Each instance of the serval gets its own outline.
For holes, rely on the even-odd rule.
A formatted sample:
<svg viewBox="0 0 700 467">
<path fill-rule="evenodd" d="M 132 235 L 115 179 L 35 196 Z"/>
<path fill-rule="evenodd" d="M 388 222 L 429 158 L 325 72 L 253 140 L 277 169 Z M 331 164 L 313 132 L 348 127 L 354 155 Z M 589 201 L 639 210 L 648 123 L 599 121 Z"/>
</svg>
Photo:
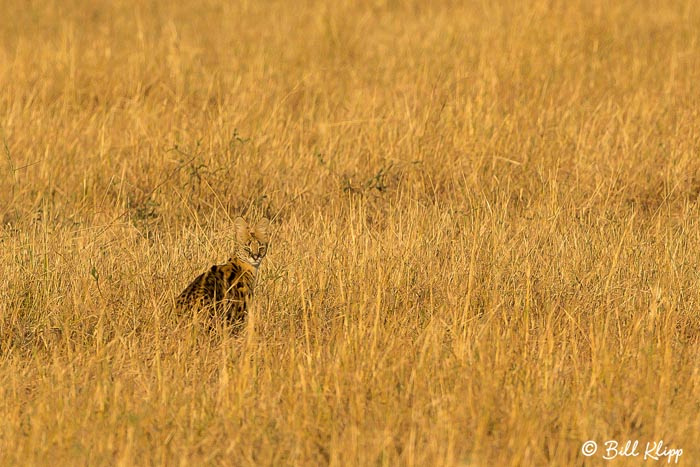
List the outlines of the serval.
<svg viewBox="0 0 700 467">
<path fill-rule="evenodd" d="M 262 260 L 266 256 L 269 239 L 269 220 L 264 218 L 252 227 L 241 216 L 234 220 L 236 243 L 235 254 L 225 264 L 214 265 L 207 271 L 195 278 L 182 292 L 176 299 L 176 306 L 181 311 L 207 309 L 213 318 L 225 318 L 232 326 L 240 326 L 245 320 L 250 301 L 252 297 L 258 269 Z"/>
</svg>

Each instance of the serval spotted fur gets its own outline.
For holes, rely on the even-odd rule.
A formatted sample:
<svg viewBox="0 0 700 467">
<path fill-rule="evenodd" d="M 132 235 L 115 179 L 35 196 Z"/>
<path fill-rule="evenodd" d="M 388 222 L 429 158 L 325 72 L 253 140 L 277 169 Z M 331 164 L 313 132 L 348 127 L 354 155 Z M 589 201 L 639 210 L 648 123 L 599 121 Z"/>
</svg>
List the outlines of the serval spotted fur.
<svg viewBox="0 0 700 467">
<path fill-rule="evenodd" d="M 191 282 L 176 299 L 176 305 L 181 311 L 207 309 L 213 318 L 226 318 L 231 325 L 240 325 L 244 322 L 249 304 L 252 297 L 259 265 L 266 254 L 269 240 L 269 221 L 264 218 L 252 227 L 243 218 L 239 217 L 234 220 L 236 239 L 236 248 L 235 255 L 224 264 L 214 265 Z"/>
</svg>

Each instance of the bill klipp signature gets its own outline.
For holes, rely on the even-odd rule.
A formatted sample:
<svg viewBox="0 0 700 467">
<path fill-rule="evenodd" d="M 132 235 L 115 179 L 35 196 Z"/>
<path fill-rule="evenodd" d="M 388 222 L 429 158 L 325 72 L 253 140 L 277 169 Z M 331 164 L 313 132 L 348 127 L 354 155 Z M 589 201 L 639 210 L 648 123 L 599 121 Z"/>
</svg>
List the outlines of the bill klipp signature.
<svg viewBox="0 0 700 467">
<path fill-rule="evenodd" d="M 615 440 L 608 440 L 603 443 L 604 448 L 599 450 L 603 460 L 611 460 L 620 457 L 641 457 L 645 461 L 662 461 L 678 463 L 679 459 L 683 453 L 683 449 L 675 448 L 665 445 L 663 440 L 647 442 L 643 447 L 638 440 L 628 440 L 623 444 Z M 586 457 L 590 457 L 594 455 L 599 451 L 596 441 L 589 440 L 582 444 L 582 452 Z"/>
</svg>

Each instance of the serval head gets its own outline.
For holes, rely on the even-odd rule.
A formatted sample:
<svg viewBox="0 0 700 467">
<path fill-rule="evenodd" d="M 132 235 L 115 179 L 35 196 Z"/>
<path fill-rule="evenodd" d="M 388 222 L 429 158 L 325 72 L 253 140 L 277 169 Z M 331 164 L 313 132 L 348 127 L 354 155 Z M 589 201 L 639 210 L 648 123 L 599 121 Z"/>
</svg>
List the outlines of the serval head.
<svg viewBox="0 0 700 467">
<path fill-rule="evenodd" d="M 269 240 L 269 220 L 264 218 L 254 225 L 250 225 L 241 217 L 237 217 L 234 222 L 236 233 L 236 257 L 240 260 L 251 265 L 257 269 L 266 253 Z"/>
</svg>

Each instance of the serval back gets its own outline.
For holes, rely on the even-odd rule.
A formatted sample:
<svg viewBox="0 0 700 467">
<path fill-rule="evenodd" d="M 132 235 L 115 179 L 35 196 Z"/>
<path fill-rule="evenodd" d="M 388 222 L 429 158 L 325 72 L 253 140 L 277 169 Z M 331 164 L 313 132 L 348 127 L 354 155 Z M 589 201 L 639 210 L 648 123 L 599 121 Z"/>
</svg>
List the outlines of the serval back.
<svg viewBox="0 0 700 467">
<path fill-rule="evenodd" d="M 190 283 L 176 299 L 176 306 L 180 311 L 207 309 L 213 318 L 226 318 L 231 325 L 241 325 L 245 319 L 249 303 L 252 297 L 259 265 L 266 254 L 269 240 L 269 221 L 264 218 L 252 227 L 243 218 L 237 217 L 234 222 L 236 237 L 236 252 L 225 264 L 214 265 L 207 271 L 201 274 Z"/>
</svg>

